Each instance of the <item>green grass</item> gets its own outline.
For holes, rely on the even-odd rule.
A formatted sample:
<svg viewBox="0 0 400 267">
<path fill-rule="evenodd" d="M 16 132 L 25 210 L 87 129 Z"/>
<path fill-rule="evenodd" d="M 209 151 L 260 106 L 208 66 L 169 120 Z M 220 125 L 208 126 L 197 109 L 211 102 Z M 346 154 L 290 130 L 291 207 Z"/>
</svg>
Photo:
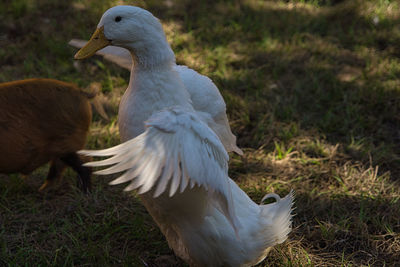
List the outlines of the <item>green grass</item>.
<svg viewBox="0 0 400 267">
<path fill-rule="evenodd" d="M 399 153 L 400 105 L 400 1 L 372 0 L 222 1 L 171 1 L 172 6 L 166 7 L 166 1 L 119 1 L 144 7 L 160 18 L 179 64 L 185 64 L 212 78 L 225 98 L 232 129 L 238 137 L 238 145 L 246 151 L 243 157 L 231 155 L 230 174 L 257 203 L 267 191 L 284 195 L 291 189 L 296 190 L 296 206 L 293 229 L 288 241 L 274 248 L 267 259 L 259 266 L 393 266 L 400 262 L 400 157 Z M 48 265 L 61 266 L 84 265 L 161 266 L 184 265 L 169 249 L 164 238 L 136 196 L 123 193 L 121 188 L 106 185 L 112 178 L 93 177 L 94 192 L 86 197 L 76 189 L 74 173 L 69 171 L 57 189 L 44 195 L 36 192 L 48 171 L 44 166 L 24 180 L 18 175 L 2 176 L 0 182 L 0 265 L 19 266 Z M 112 120 L 106 123 L 95 113 L 87 148 L 105 148 L 119 143 L 116 121 L 119 99 L 128 83 L 129 73 L 97 57 L 81 62 L 73 62 L 74 50 L 66 44 L 72 38 L 89 38 L 103 12 L 118 1 L 50 1 L 17 0 L 11 4 L 0 2 L 0 82 L 33 77 L 48 77 L 74 82 L 83 87 L 98 81 L 103 85 L 103 102 Z"/>
</svg>

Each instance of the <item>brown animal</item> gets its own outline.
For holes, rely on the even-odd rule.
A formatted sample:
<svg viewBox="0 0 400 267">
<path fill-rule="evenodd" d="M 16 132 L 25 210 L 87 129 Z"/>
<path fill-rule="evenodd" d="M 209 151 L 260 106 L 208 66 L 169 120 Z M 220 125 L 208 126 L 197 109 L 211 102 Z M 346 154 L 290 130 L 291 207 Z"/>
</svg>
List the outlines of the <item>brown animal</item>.
<svg viewBox="0 0 400 267">
<path fill-rule="evenodd" d="M 79 89 L 75 85 L 51 79 L 29 79 L 0 84 L 0 173 L 21 173 L 27 175 L 40 166 L 50 161 L 51 165 L 45 183 L 38 189 L 41 191 L 48 187 L 61 177 L 66 166 L 72 167 L 78 174 L 78 182 L 84 192 L 90 191 L 91 184 L 90 179 L 91 171 L 88 167 L 84 167 L 76 152 L 84 147 L 92 115 L 89 99 L 93 98 L 97 93 L 87 93 Z"/>
</svg>

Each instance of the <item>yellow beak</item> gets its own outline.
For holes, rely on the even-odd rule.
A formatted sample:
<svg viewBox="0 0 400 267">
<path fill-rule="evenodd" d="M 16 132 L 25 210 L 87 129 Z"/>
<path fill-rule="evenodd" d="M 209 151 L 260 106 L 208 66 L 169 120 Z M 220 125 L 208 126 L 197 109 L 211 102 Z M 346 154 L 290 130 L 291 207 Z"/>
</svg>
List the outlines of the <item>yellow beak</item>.
<svg viewBox="0 0 400 267">
<path fill-rule="evenodd" d="M 111 44 L 111 41 L 106 38 L 104 34 L 104 26 L 102 26 L 95 31 L 90 39 L 86 44 L 86 45 L 79 50 L 75 55 L 74 58 L 77 59 L 84 59 L 90 57 L 95 54 L 95 52 Z"/>
</svg>

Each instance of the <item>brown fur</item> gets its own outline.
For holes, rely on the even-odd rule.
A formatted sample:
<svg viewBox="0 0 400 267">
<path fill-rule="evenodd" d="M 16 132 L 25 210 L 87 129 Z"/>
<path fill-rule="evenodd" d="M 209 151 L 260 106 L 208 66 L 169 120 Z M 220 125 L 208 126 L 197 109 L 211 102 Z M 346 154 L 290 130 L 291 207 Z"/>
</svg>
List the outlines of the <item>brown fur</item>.
<svg viewBox="0 0 400 267">
<path fill-rule="evenodd" d="M 86 167 L 82 167 L 80 163 L 76 163 L 76 151 L 83 148 L 91 121 L 92 113 L 89 98 L 94 96 L 79 90 L 75 85 L 51 79 L 30 79 L 0 84 L 0 173 L 17 173 L 28 174 L 40 166 L 50 161 L 52 162 L 46 182 L 41 188 L 42 190 L 62 174 L 66 164 L 74 168 L 78 173 L 81 179 L 86 179 L 88 173 Z M 90 187 L 90 181 L 82 181 L 84 190 L 89 190 L 84 186 Z M 71 157 L 75 159 L 74 164 L 79 166 L 74 166 L 69 163 Z"/>
</svg>

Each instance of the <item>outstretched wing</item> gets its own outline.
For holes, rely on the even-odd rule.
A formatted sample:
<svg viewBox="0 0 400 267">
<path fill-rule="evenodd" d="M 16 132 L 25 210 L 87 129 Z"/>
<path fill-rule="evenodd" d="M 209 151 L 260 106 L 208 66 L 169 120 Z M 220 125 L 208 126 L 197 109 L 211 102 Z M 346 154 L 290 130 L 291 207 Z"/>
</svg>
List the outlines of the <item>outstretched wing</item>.
<svg viewBox="0 0 400 267">
<path fill-rule="evenodd" d="M 153 189 L 155 198 L 168 190 L 170 198 L 179 191 L 183 192 L 187 187 L 201 186 L 220 204 L 221 210 L 231 222 L 236 230 L 238 226 L 234 213 L 231 189 L 227 172 L 229 156 L 215 133 L 193 113 L 178 107 L 174 107 L 155 114 L 146 122 L 146 131 L 137 137 L 117 146 L 105 150 L 91 151 L 86 150 L 79 152 L 89 156 L 113 156 L 104 160 L 84 164 L 92 167 L 116 165 L 94 173 L 104 175 L 126 171 L 123 175 L 109 184 L 130 183 L 124 190 L 138 189 L 139 195 Z"/>
</svg>

